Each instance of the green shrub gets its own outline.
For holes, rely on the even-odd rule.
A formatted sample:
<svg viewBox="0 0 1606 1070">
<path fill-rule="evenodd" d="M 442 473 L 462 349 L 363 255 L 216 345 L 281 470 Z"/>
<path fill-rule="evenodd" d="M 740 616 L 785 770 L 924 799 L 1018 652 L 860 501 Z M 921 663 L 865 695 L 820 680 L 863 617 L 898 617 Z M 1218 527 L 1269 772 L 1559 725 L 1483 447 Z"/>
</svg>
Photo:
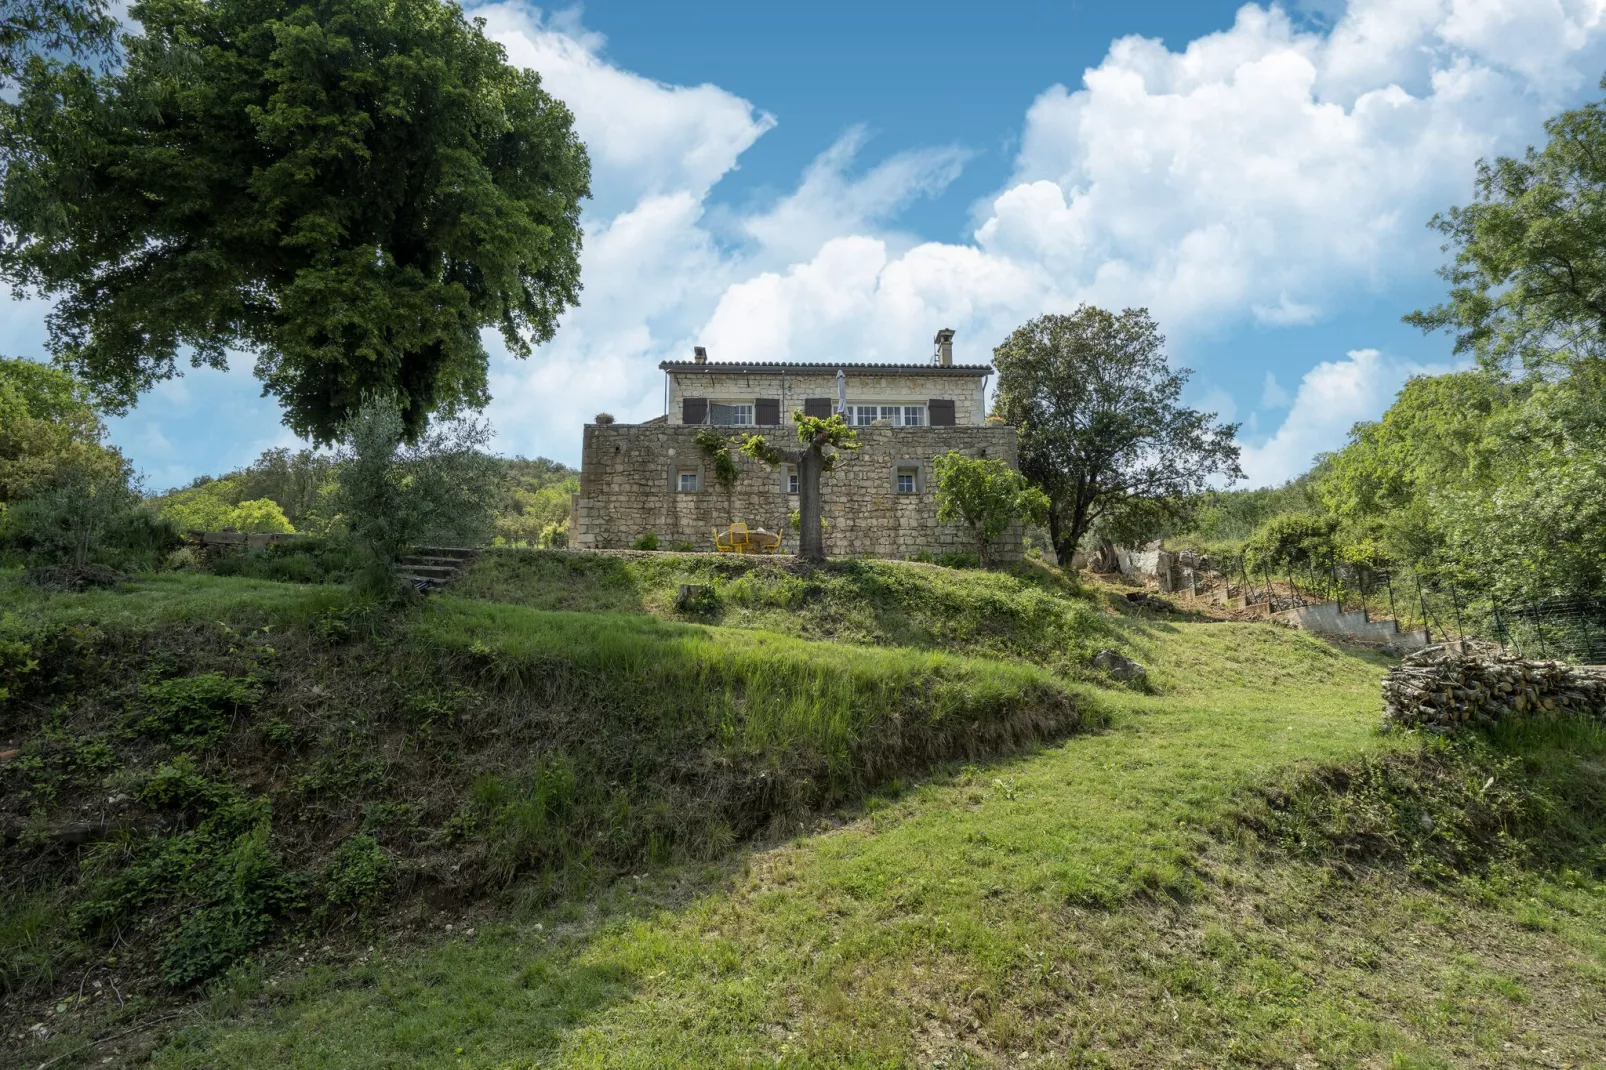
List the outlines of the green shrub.
<svg viewBox="0 0 1606 1070">
<path fill-rule="evenodd" d="M 341 583 L 349 581 L 356 573 L 361 563 L 361 556 L 354 547 L 342 541 L 319 538 L 307 538 L 273 544 L 267 547 L 215 554 L 209 571 L 222 576 L 238 576 L 290 583 Z"/>
<path fill-rule="evenodd" d="M 351 912 L 354 916 L 362 913 L 379 900 L 390 885 L 393 865 L 389 855 L 374 838 L 366 833 L 358 833 L 348 839 L 334 851 L 324 869 L 321 880 L 323 899 L 322 913 Z"/>
<path fill-rule="evenodd" d="M 80 932 L 102 936 L 136 925 L 158 931 L 163 981 L 173 987 L 187 987 L 219 974 L 261 944 L 275 922 L 301 905 L 301 885 L 271 846 L 271 809 L 267 799 L 248 800 L 231 788 L 204 778 L 189 759 L 183 757 L 159 769 L 136 794 L 147 805 L 193 811 L 202 817 L 193 829 L 170 835 L 154 835 L 132 846 L 128 862 L 111 874 L 92 883 L 72 913 L 73 926 Z"/>
<path fill-rule="evenodd" d="M 175 747 L 205 747 L 225 734 L 234 715 L 255 705 L 262 696 L 262 684 L 250 677 L 231 677 L 215 671 L 189 677 L 183 677 L 145 685 L 140 689 L 139 712 L 131 726 L 135 732 L 148 735 L 167 735 Z"/>
<path fill-rule="evenodd" d="M 685 553 L 696 552 L 696 547 L 694 543 L 689 540 L 679 540 L 673 544 L 671 548 L 674 552 Z"/>
<path fill-rule="evenodd" d="M 270 824 L 265 816 L 214 858 L 204 858 L 189 882 L 191 896 L 201 902 L 200 908 L 187 912 L 175 933 L 168 938 L 162 960 L 163 981 L 174 988 L 186 987 L 211 978 L 244 958 L 262 942 L 277 919 L 301 904 L 300 884 L 285 868 L 281 858 L 270 846 Z"/>
<path fill-rule="evenodd" d="M 658 536 L 653 533 L 648 533 L 638 537 L 634 542 L 632 548 L 639 551 L 655 551 L 659 549 L 660 541 Z"/>
</svg>

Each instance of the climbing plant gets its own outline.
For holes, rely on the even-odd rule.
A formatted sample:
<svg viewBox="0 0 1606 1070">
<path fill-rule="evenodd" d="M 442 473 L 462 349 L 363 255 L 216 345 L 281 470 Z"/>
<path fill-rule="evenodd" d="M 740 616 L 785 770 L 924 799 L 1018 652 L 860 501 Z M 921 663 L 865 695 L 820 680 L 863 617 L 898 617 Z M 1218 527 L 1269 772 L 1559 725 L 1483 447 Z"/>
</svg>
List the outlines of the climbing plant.
<svg viewBox="0 0 1606 1070">
<path fill-rule="evenodd" d="M 711 429 L 706 427 L 699 430 L 695 438 L 696 444 L 712 464 L 715 478 L 728 494 L 733 493 L 739 478 L 740 472 L 730 454 L 730 442 Z"/>
</svg>

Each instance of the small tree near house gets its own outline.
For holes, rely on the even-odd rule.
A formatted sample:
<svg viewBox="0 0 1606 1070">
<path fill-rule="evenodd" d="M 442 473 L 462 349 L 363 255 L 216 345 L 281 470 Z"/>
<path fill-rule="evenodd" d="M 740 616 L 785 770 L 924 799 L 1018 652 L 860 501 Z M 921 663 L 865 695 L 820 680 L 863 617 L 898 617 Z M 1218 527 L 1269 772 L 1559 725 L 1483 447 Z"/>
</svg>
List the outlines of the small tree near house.
<svg viewBox="0 0 1606 1070">
<path fill-rule="evenodd" d="M 1047 517 L 1050 501 L 1042 491 L 1030 485 L 1026 478 L 999 459 L 974 458 L 952 451 L 935 459 L 937 515 L 940 520 L 962 522 L 969 528 L 975 540 L 979 557 L 984 567 L 991 564 L 991 549 L 998 538 L 1016 521 L 1042 523 Z"/>
<path fill-rule="evenodd" d="M 801 449 L 782 449 L 770 443 L 762 435 L 747 435 L 742 441 L 740 452 L 775 468 L 783 464 L 795 464 L 798 474 L 800 517 L 800 556 L 808 560 L 823 561 L 825 557 L 822 532 L 821 475 L 834 470 L 845 460 L 845 452 L 858 449 L 856 432 L 849 428 L 841 413 L 824 419 L 805 415 L 802 410 L 795 410 L 793 416 Z"/>
</svg>

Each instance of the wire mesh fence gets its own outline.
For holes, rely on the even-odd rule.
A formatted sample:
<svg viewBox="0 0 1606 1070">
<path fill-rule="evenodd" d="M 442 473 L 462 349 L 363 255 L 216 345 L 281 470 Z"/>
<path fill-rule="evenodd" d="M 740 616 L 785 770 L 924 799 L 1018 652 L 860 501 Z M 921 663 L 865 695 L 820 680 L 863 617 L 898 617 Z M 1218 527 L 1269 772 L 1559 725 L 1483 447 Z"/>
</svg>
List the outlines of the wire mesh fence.
<svg viewBox="0 0 1606 1070">
<path fill-rule="evenodd" d="M 1210 562 L 1213 571 L 1224 579 L 1226 597 L 1251 605 L 1262 605 L 1274 612 L 1298 606 L 1330 602 L 1341 612 L 1360 612 L 1366 620 L 1394 620 L 1402 632 L 1426 632 L 1429 641 L 1480 639 L 1498 643 L 1525 657 L 1564 660 L 1588 664 L 1606 664 L 1606 595 L 1554 595 L 1532 600 L 1504 602 L 1491 591 L 1468 587 L 1450 578 L 1419 569 L 1380 567 L 1370 562 L 1347 560 L 1335 554 L 1325 559 L 1254 563 L 1242 555 Z"/>
</svg>

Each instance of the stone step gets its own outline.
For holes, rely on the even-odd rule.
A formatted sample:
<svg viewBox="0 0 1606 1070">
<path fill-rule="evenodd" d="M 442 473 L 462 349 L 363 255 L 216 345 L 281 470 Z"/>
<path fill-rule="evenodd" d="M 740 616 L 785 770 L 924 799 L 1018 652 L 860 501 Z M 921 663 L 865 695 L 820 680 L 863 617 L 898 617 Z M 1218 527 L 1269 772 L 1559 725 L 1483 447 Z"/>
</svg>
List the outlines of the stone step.
<svg viewBox="0 0 1606 1070">
<path fill-rule="evenodd" d="M 421 591 L 429 591 L 442 586 L 442 582 L 439 578 L 421 576 L 405 572 L 399 572 L 396 577 L 404 584 L 415 588 Z"/>
<path fill-rule="evenodd" d="M 457 558 L 420 555 L 405 555 L 397 559 L 399 565 L 408 566 L 421 566 L 444 567 L 458 569 L 468 562 Z"/>
<path fill-rule="evenodd" d="M 401 562 L 399 566 L 398 574 L 412 576 L 425 577 L 437 580 L 447 580 L 453 578 L 457 575 L 458 569 L 454 567 L 434 565 L 426 565 Z"/>
<path fill-rule="evenodd" d="M 462 561 L 472 560 L 479 553 L 475 548 L 459 547 L 421 546 L 417 548 L 417 553 L 423 556 L 444 557 Z"/>
</svg>

